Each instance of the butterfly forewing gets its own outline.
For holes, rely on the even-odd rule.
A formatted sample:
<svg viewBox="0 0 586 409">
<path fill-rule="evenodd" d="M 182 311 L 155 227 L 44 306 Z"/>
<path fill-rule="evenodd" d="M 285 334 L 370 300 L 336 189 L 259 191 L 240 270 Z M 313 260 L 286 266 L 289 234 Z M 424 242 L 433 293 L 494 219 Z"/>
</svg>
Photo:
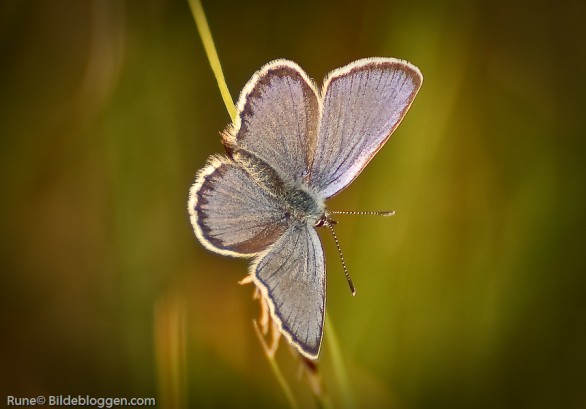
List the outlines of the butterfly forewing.
<svg viewBox="0 0 586 409">
<path fill-rule="evenodd" d="M 332 72 L 325 80 L 322 93 L 323 105 L 315 153 L 312 160 L 310 184 L 327 198 L 336 194 L 352 182 L 386 141 L 405 115 L 422 83 L 422 77 L 418 69 L 410 64 L 400 60 L 387 58 L 372 58 L 357 61 Z"/>
<path fill-rule="evenodd" d="M 233 129 L 228 134 L 225 141 L 229 148 L 241 148 L 255 155 L 266 162 L 284 178 L 294 182 L 302 179 L 308 172 L 310 153 L 315 147 L 319 109 L 317 92 L 313 83 L 296 63 L 284 60 L 277 60 L 265 66 L 255 74 L 242 91 L 238 103 L 238 112 Z"/>
</svg>

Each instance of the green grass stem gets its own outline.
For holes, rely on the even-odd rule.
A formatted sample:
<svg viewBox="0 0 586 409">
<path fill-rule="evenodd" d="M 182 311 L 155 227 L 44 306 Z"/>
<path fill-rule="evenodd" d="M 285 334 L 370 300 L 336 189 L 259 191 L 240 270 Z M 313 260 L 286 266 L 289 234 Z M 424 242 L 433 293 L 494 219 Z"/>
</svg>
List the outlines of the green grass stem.
<svg viewBox="0 0 586 409">
<path fill-rule="evenodd" d="M 226 108 L 229 114 L 231 119 L 235 119 L 236 111 L 235 106 L 232 98 L 227 86 L 217 52 L 215 46 L 207 21 L 204 11 L 201 4 L 200 0 L 189 0 L 189 2 L 193 16 L 209 62 L 216 79 L 218 86 Z"/>
<path fill-rule="evenodd" d="M 234 119 L 236 114 L 236 109 L 225 80 L 222 69 L 204 11 L 201 4 L 200 0 L 189 0 L 190 7 L 209 62 L 216 79 L 220 92 L 227 110 L 231 118 Z M 353 397 L 344 364 L 340 347 L 332 324 L 326 314 L 326 337 L 332 358 L 334 372 L 339 389 L 343 395 L 345 408 L 354 408 Z M 273 354 L 267 352 L 267 348 L 263 339 L 255 322 L 255 328 L 263 346 L 268 361 L 272 371 L 276 379 L 284 393 L 290 406 L 294 409 L 299 408 L 299 405 L 293 394 L 292 390 L 288 384 L 277 363 Z M 321 407 L 330 408 L 331 402 L 327 396 L 323 396 L 318 400 Z"/>
</svg>

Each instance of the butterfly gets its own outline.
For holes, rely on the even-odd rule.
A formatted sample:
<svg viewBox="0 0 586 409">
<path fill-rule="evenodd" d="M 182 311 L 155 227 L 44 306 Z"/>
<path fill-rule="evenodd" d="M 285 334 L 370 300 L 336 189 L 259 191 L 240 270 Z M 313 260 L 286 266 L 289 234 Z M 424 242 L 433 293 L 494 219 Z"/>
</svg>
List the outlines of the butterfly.
<svg viewBox="0 0 586 409">
<path fill-rule="evenodd" d="M 222 255 L 251 258 L 249 274 L 268 304 L 271 316 L 281 332 L 302 355 L 310 359 L 318 359 L 323 334 L 326 294 L 326 273 L 323 249 L 316 228 L 334 224 L 324 202 L 348 186 L 382 147 L 407 113 L 424 79 L 418 68 L 408 62 L 392 58 L 367 58 L 355 61 L 328 74 L 320 90 L 297 63 L 281 59 L 266 64 L 247 82 L 238 99 L 236 118 L 221 136 L 227 155 L 213 155 L 198 173 L 189 193 L 188 211 L 195 235 L 205 248 Z"/>
</svg>

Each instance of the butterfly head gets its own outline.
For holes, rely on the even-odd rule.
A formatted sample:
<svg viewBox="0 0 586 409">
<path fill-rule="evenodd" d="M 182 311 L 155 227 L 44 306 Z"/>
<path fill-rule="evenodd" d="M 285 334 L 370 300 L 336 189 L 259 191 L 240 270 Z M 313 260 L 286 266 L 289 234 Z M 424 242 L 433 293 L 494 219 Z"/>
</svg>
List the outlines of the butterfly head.
<svg viewBox="0 0 586 409">
<path fill-rule="evenodd" d="M 338 222 L 335 220 L 331 218 L 330 213 L 326 210 L 324 210 L 324 212 L 321 216 L 316 222 L 314 226 L 315 227 L 322 227 L 328 225 L 332 226 L 337 224 Z"/>
</svg>

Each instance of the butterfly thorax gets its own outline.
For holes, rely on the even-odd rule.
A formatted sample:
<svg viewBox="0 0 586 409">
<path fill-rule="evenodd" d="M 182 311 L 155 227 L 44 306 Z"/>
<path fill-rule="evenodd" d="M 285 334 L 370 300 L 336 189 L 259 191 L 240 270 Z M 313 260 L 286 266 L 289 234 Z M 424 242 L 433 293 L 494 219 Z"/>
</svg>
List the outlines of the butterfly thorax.
<svg viewBox="0 0 586 409">
<path fill-rule="evenodd" d="M 315 193 L 301 182 L 294 181 L 292 176 L 281 176 L 277 170 L 270 166 L 267 162 L 243 149 L 236 149 L 230 152 L 232 159 L 239 163 L 254 180 L 281 203 L 283 208 L 283 216 L 287 221 L 294 222 L 303 222 L 313 226 L 325 215 L 325 208 L 324 201 Z"/>
<path fill-rule="evenodd" d="M 285 206 L 285 216 L 291 220 L 296 221 L 303 221 L 313 226 L 321 219 L 325 212 L 325 205 L 317 197 L 301 186 L 300 187 L 290 186 L 289 188 L 284 190 L 282 195 L 282 199 Z"/>
</svg>

